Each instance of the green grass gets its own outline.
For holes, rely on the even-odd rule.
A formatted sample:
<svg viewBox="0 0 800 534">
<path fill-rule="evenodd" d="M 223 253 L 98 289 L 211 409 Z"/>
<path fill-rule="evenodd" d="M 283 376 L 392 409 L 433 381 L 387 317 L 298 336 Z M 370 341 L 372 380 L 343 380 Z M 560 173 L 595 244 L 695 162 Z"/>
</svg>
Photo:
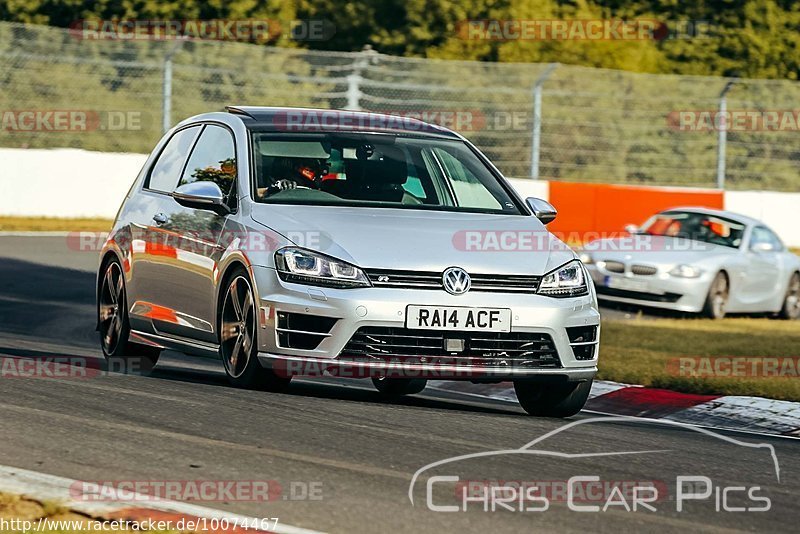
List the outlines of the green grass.
<svg viewBox="0 0 800 534">
<path fill-rule="evenodd" d="M 99 218 L 66 218 L 32 217 L 0 216 L 0 231 L 90 231 L 94 232 L 109 231 L 113 223 L 111 220 Z"/>
<path fill-rule="evenodd" d="M 735 318 L 718 321 L 699 319 L 663 319 L 657 320 L 605 321 L 602 328 L 600 361 L 598 378 L 692 393 L 759 396 L 776 399 L 800 401 L 800 377 L 697 378 L 677 375 L 675 368 L 670 368 L 670 361 L 680 357 L 731 356 L 765 357 L 800 356 L 800 321 L 782 321 L 766 319 Z"/>
</svg>

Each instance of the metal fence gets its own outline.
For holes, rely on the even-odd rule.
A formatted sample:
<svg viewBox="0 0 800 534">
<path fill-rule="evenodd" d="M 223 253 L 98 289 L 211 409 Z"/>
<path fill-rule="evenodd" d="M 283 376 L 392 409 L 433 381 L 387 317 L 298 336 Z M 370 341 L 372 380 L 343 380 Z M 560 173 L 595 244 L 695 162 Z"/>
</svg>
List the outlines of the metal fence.
<svg viewBox="0 0 800 534">
<path fill-rule="evenodd" d="M 644 74 L 553 64 L 488 63 L 391 57 L 368 50 L 358 53 L 333 53 L 225 42 L 86 40 L 66 29 L 0 22 L 0 111 L 4 111 L 0 147 L 75 147 L 103 151 L 148 152 L 163 132 L 163 127 L 188 116 L 234 104 L 344 108 L 418 116 L 459 130 L 489 155 L 507 176 L 556 180 L 686 186 L 789 190 L 800 190 L 800 131 L 796 122 L 800 85 L 795 82 Z M 22 130 L 9 123 L 19 110 L 91 110 L 102 117 L 85 131 Z M 721 108 L 742 114 L 755 113 L 760 119 L 740 127 L 717 128 L 702 121 Z M 765 113 L 780 114 L 780 124 L 764 124 Z M 129 112 L 139 118 L 136 122 L 123 120 Z"/>
</svg>

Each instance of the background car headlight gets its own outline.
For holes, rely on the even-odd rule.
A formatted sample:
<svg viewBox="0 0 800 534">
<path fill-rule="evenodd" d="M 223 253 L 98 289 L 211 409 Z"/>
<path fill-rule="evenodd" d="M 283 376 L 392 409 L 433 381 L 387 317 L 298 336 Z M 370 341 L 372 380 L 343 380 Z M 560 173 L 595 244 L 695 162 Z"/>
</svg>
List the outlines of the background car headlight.
<svg viewBox="0 0 800 534">
<path fill-rule="evenodd" d="M 590 265 L 594 263 L 594 259 L 592 255 L 586 252 L 582 252 L 581 254 L 580 252 L 579 258 L 582 263 L 586 265 Z"/>
<path fill-rule="evenodd" d="M 304 249 L 288 247 L 276 252 L 275 261 L 279 277 L 284 281 L 317 286 L 337 288 L 346 288 L 369 287 L 371 284 L 362 270 L 353 265 L 319 253 Z"/>
<path fill-rule="evenodd" d="M 697 278 L 702 274 L 702 270 L 696 267 L 689 265 L 681 264 L 672 269 L 669 273 L 672 276 L 686 278 Z"/>
<path fill-rule="evenodd" d="M 544 276 L 539 288 L 539 294 L 555 297 L 559 297 L 563 298 L 580 296 L 588 294 L 588 284 L 584 268 L 580 261 L 574 261 Z"/>
</svg>

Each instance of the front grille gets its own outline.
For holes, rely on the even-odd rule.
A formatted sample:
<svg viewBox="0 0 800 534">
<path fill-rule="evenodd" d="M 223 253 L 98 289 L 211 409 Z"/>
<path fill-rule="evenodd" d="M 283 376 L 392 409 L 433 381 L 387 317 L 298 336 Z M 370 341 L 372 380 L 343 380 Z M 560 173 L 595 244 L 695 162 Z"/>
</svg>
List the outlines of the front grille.
<svg viewBox="0 0 800 534">
<path fill-rule="evenodd" d="M 276 329 L 278 346 L 285 348 L 291 348 L 305 350 L 315 350 L 325 337 L 330 337 L 330 331 L 338 319 L 297 313 L 277 312 L 277 324 Z"/>
<path fill-rule="evenodd" d="M 646 301 L 672 303 L 676 302 L 683 296 L 682 294 L 672 293 L 659 294 L 617 289 L 600 286 L 596 287 L 598 294 Z"/>
<path fill-rule="evenodd" d="M 615 261 L 605 261 L 604 264 L 605 269 L 610 272 L 617 273 L 622 273 L 625 271 L 625 267 L 624 263 Z"/>
<path fill-rule="evenodd" d="M 395 327 L 361 327 L 351 338 L 339 356 L 341 360 L 378 361 L 393 363 L 419 363 L 449 365 L 502 367 L 509 366 L 535 368 L 560 368 L 561 364 L 552 338 L 549 334 L 516 332 L 504 333 L 417 330 Z M 464 348 L 459 351 L 449 351 L 445 349 L 448 339 Z"/>
<path fill-rule="evenodd" d="M 443 273 L 418 271 L 411 271 L 380 269 L 365 269 L 366 273 L 374 287 L 406 289 L 443 289 L 442 278 Z M 470 273 L 471 283 L 471 291 L 490 292 L 536 293 L 541 281 L 541 276 L 517 275 L 474 274 Z"/>
<path fill-rule="evenodd" d="M 631 267 L 631 271 L 634 275 L 645 276 L 650 276 L 654 275 L 659 271 L 656 267 L 644 265 L 634 265 Z"/>
</svg>

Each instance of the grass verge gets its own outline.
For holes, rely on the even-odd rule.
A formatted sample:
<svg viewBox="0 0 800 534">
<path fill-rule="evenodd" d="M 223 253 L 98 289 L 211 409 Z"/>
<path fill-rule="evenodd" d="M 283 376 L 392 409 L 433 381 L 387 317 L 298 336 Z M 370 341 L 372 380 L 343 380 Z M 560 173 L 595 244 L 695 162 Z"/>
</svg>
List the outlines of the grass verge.
<svg viewBox="0 0 800 534">
<path fill-rule="evenodd" d="M 800 401 L 800 379 L 797 367 L 785 368 L 785 376 L 734 377 L 718 376 L 711 378 L 690 376 L 680 371 L 677 359 L 683 357 L 735 356 L 758 357 L 796 357 L 800 357 L 800 322 L 747 318 L 733 318 L 720 321 L 697 319 L 662 319 L 655 321 L 636 320 L 626 321 L 604 321 L 601 337 L 601 352 L 598 378 L 608 380 L 668 389 L 690 393 L 759 396 L 784 400 Z"/>
<path fill-rule="evenodd" d="M 113 221 L 101 218 L 65 218 L 31 217 L 0 216 L 0 231 L 86 231 L 95 232 L 108 231 L 112 228 Z"/>
</svg>

